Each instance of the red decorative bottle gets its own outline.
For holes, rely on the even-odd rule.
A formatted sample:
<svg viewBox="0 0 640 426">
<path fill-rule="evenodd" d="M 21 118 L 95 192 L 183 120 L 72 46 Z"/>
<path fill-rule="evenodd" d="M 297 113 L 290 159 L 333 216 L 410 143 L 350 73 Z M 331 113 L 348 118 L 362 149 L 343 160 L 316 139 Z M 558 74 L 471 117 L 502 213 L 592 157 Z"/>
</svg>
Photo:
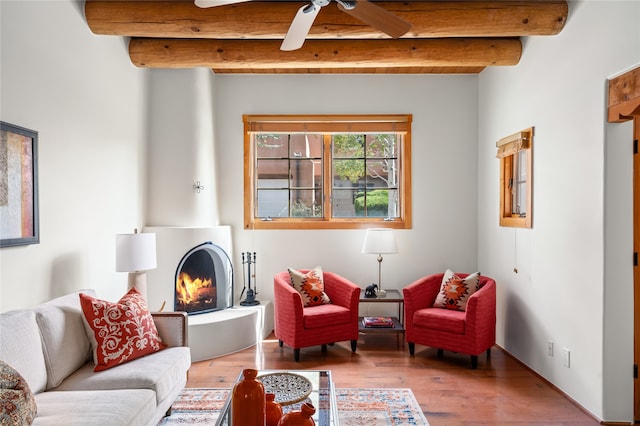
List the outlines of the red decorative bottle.
<svg viewBox="0 0 640 426">
<path fill-rule="evenodd" d="M 277 426 L 283 413 L 281 405 L 275 401 L 275 394 L 271 393 L 266 393 L 266 426 Z"/>
<path fill-rule="evenodd" d="M 310 403 L 303 403 L 300 410 L 291 411 L 283 415 L 278 424 L 278 426 L 315 426 L 315 422 L 312 417 L 316 410 L 314 406 Z"/>
<path fill-rule="evenodd" d="M 258 371 L 254 369 L 245 369 L 243 372 L 243 379 L 236 383 L 232 391 L 231 411 L 232 425 L 237 426 L 265 426 L 266 422 L 266 398 L 263 383 L 256 379 Z"/>
</svg>

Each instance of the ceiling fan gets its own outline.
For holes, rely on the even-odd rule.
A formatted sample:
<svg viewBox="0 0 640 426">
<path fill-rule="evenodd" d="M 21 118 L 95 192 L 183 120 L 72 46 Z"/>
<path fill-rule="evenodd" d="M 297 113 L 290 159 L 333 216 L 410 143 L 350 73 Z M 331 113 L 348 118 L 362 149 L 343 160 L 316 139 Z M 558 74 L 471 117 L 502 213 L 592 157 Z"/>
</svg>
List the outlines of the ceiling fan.
<svg viewBox="0 0 640 426">
<path fill-rule="evenodd" d="M 393 38 L 401 37 L 411 28 L 411 24 L 383 8 L 365 0 L 348 1 L 344 0 L 333 0 L 337 2 L 340 9 L 367 24 L 385 33 Z M 301 7 L 296 14 L 282 43 L 281 50 L 288 51 L 299 49 L 303 44 L 321 8 L 329 4 L 332 0 L 310 0 L 310 3 Z M 244 2 L 252 0 L 195 0 L 195 5 L 202 8 L 220 6 Z"/>
</svg>

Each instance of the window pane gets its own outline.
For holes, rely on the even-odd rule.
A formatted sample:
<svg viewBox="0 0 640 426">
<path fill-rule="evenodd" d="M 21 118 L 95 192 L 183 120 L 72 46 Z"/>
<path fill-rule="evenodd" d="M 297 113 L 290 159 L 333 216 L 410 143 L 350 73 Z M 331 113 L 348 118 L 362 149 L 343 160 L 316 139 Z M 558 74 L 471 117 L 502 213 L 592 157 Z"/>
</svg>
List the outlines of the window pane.
<svg viewBox="0 0 640 426">
<path fill-rule="evenodd" d="M 319 159 L 322 158 L 323 136 L 320 134 L 292 134 L 290 137 L 289 157 L 294 158 L 315 158 Z"/>
<path fill-rule="evenodd" d="M 288 150 L 288 135 L 284 134 L 256 134 L 255 137 L 257 158 L 286 158 Z"/>
<path fill-rule="evenodd" d="M 513 174 L 515 183 L 513 188 L 512 209 L 512 214 L 519 215 L 524 217 L 526 213 L 527 193 L 526 195 L 527 184 L 526 180 L 527 174 L 526 166 L 527 154 L 527 150 L 522 150 L 517 152 L 514 156 L 515 157 Z"/>
<path fill-rule="evenodd" d="M 365 161 L 361 159 L 359 160 L 333 160 L 333 183 L 334 187 L 344 186 L 348 181 L 354 186 L 358 186 L 359 183 L 364 181 L 365 177 Z"/>
<path fill-rule="evenodd" d="M 526 182 L 516 184 L 516 190 L 514 196 L 513 214 L 519 215 L 524 217 L 526 213 L 526 186 L 527 188 Z"/>
<path fill-rule="evenodd" d="M 398 156 L 397 150 L 398 146 L 398 137 L 394 134 L 374 134 L 367 136 L 367 157 L 390 158 L 397 158 Z"/>
<path fill-rule="evenodd" d="M 289 190 L 277 190 L 265 189 L 257 191 L 257 209 L 256 216 L 261 218 L 272 217 L 288 217 L 289 213 L 289 206 L 288 202 L 289 198 Z M 273 184 L 277 184 L 274 180 Z M 286 181 L 283 182 L 286 186 Z"/>
<path fill-rule="evenodd" d="M 357 217 L 365 216 L 368 217 L 397 217 L 398 205 L 398 194 L 397 190 L 385 189 L 375 189 L 371 190 L 367 189 L 366 191 L 359 192 L 354 199 L 355 212 Z"/>
<path fill-rule="evenodd" d="M 371 186 L 381 188 L 397 188 L 398 184 L 398 166 L 397 168 L 398 161 L 386 159 L 384 160 L 371 160 L 367 161 L 367 187 Z"/>
<path fill-rule="evenodd" d="M 316 187 L 320 187 L 322 174 L 322 165 L 320 161 L 318 161 L 307 159 L 291 159 L 291 188 L 306 188 L 308 189 Z"/>
<path fill-rule="evenodd" d="M 291 190 L 291 208 L 290 217 L 322 217 L 323 215 L 322 210 L 321 191 L 307 190 Z"/>
<path fill-rule="evenodd" d="M 288 188 L 289 163 L 288 160 L 263 160 L 259 159 L 257 162 L 257 188 Z"/>
<path fill-rule="evenodd" d="M 358 134 L 337 134 L 332 136 L 333 150 L 333 158 L 364 158 L 364 144 L 365 140 L 364 135 Z"/>
<path fill-rule="evenodd" d="M 333 217 L 346 218 L 356 217 L 354 202 L 356 191 L 349 182 L 349 186 L 345 185 L 344 189 L 334 188 L 332 196 L 332 203 Z"/>
</svg>

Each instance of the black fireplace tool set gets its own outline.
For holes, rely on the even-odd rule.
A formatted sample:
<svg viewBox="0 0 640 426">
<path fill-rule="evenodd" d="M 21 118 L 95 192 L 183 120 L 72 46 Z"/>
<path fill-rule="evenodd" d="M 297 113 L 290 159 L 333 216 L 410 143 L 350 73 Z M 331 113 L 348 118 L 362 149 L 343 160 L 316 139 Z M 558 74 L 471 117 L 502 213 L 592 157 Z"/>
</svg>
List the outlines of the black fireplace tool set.
<svg viewBox="0 0 640 426">
<path fill-rule="evenodd" d="M 241 301 L 239 305 L 246 306 L 251 306 L 261 304 L 255 298 L 257 287 L 255 281 L 256 252 L 242 252 L 243 276 L 243 289 L 239 299 L 242 299 L 246 289 L 246 299 Z M 254 271 L 252 274 L 252 265 L 254 265 Z M 254 281 L 253 288 L 252 287 L 252 280 Z"/>
</svg>

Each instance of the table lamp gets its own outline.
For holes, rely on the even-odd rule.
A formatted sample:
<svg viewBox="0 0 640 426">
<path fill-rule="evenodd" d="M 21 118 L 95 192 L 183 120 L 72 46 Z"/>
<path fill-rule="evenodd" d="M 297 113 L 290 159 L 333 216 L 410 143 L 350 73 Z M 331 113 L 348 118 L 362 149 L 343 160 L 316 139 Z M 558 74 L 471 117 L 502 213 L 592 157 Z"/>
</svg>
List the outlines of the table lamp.
<svg viewBox="0 0 640 426">
<path fill-rule="evenodd" d="M 133 234 L 116 234 L 116 272 L 128 272 L 128 289 L 135 287 L 147 301 L 147 290 L 146 271 L 157 268 L 156 251 L 156 233 L 138 233 L 136 228 Z"/>
<path fill-rule="evenodd" d="M 398 252 L 394 234 L 392 229 L 378 228 L 372 228 L 367 230 L 362 248 L 362 253 L 369 254 L 377 254 L 378 268 L 378 286 L 377 297 L 385 297 L 387 292 L 382 289 L 381 282 L 381 266 L 383 258 L 381 254 L 392 254 Z"/>
</svg>

